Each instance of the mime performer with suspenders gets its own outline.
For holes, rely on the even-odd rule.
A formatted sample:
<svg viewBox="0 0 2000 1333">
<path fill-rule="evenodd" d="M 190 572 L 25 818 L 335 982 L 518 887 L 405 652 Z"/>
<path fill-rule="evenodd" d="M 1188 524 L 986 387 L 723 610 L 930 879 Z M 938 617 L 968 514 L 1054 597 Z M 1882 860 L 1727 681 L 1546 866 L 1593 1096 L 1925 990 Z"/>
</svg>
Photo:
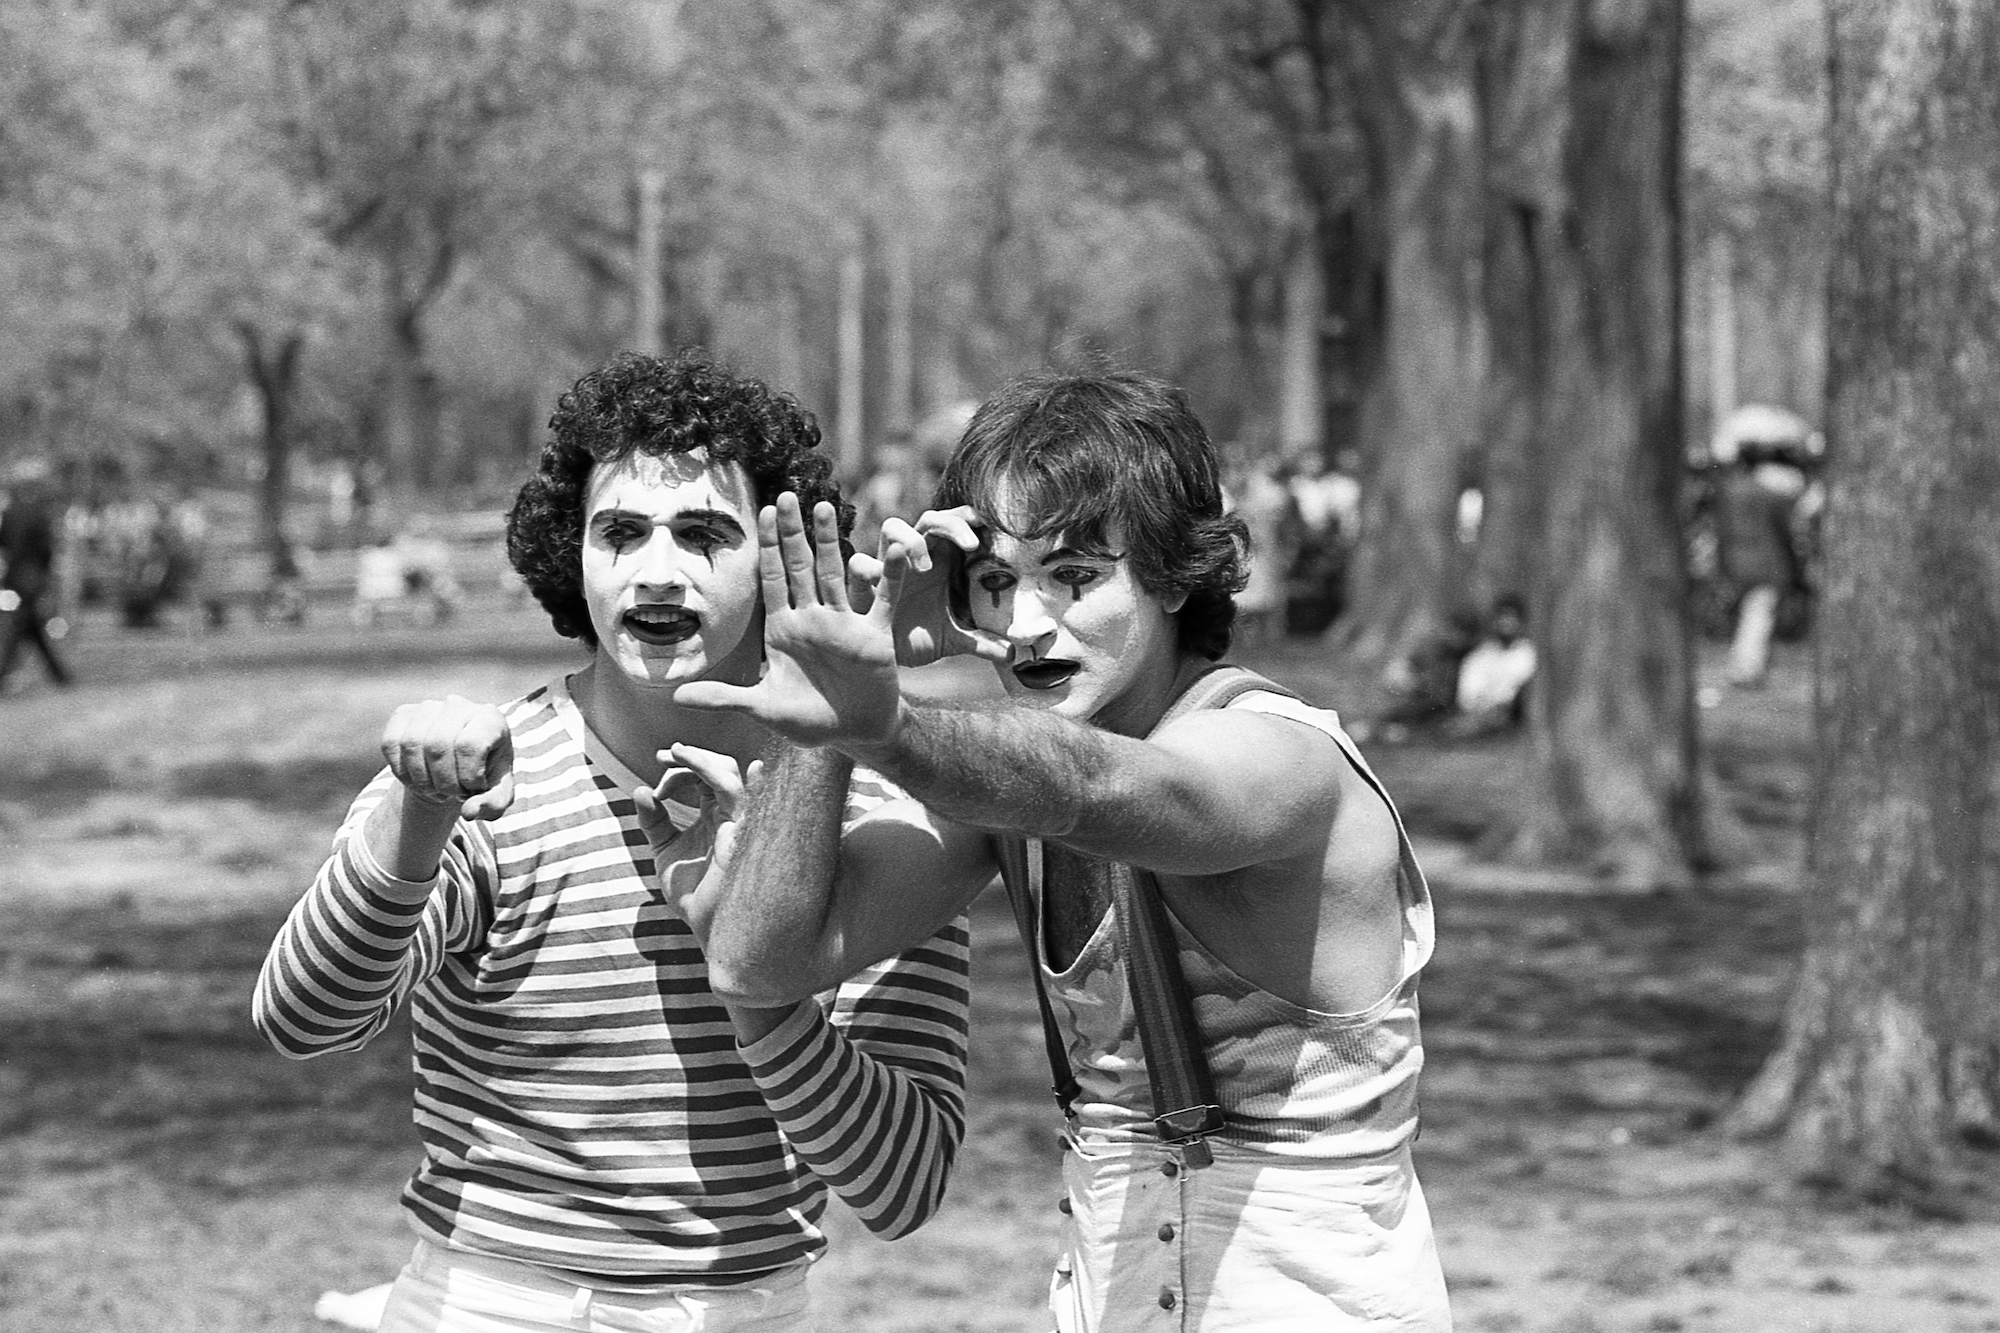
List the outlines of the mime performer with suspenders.
<svg viewBox="0 0 2000 1333">
<path fill-rule="evenodd" d="M 1213 447 L 1181 391 L 1141 374 L 1105 373 L 1019 380 L 983 406 L 967 428 L 927 515 L 885 523 L 881 557 L 842 567 L 832 509 L 784 495 L 758 515 L 768 669 L 757 683 L 683 685 L 678 704 L 744 712 L 804 746 L 768 769 L 748 797 L 733 862 L 687 901 L 718 991 L 748 1005 L 786 1004 L 936 932 L 1002 870 L 1031 950 L 1067 1125 L 1062 1247 L 1050 1293 L 1058 1330 L 1448 1330 L 1451 1321 L 1425 1200 L 1411 1162 L 1421 1065 L 1416 979 L 1433 946 L 1431 899 L 1394 807 L 1332 714 L 1222 658 L 1247 557 L 1240 523 L 1224 513 Z M 855 764 L 884 776 L 923 810 L 885 810 L 873 835 L 864 821 L 839 842 L 795 834 L 797 810 L 838 799 Z M 968 651 L 993 661 L 1007 699 L 981 704 L 929 702 L 905 694 L 897 669 Z M 848 573 L 876 588 L 870 608 L 849 600 Z"/>
</svg>

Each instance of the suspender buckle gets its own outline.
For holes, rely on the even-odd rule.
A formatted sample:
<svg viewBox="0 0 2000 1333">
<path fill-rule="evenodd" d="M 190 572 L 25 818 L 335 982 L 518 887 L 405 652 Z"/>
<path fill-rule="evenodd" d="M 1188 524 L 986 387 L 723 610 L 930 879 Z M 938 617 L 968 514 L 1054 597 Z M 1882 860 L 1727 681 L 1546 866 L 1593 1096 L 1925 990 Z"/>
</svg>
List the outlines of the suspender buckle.
<svg viewBox="0 0 2000 1333">
<path fill-rule="evenodd" d="M 1221 1130 L 1225 1123 L 1221 1106 L 1208 1104 L 1163 1113 L 1155 1117 L 1156 1129 L 1163 1143 L 1181 1149 L 1184 1163 L 1189 1169 L 1198 1169 L 1212 1163 L 1212 1154 L 1205 1137 Z"/>
</svg>

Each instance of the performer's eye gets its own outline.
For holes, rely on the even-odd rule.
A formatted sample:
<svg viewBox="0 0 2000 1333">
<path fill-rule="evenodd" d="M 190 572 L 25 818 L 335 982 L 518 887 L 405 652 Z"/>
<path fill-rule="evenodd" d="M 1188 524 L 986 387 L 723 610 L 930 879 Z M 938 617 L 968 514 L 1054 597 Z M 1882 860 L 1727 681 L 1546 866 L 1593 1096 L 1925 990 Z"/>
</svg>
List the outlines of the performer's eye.
<svg viewBox="0 0 2000 1333">
<path fill-rule="evenodd" d="M 720 528 L 713 525 L 699 525 L 682 530 L 682 539 L 698 552 L 706 555 L 727 545 L 729 541 L 729 535 Z"/>
<path fill-rule="evenodd" d="M 629 520 L 611 520 L 600 525 L 599 530 L 600 539 L 613 550 L 620 552 L 642 542 L 650 529 L 646 526 Z"/>
<path fill-rule="evenodd" d="M 1062 565 L 1053 569 L 1050 576 L 1056 582 L 1070 589 L 1073 600 L 1080 598 L 1082 591 L 1102 577 L 1102 571 L 1086 566 Z"/>
<path fill-rule="evenodd" d="M 996 611 L 1000 608 L 1003 595 L 1014 587 L 1016 581 L 1012 573 L 999 569 L 989 569 L 975 576 L 973 581 L 977 587 L 989 595 L 991 607 Z"/>
</svg>

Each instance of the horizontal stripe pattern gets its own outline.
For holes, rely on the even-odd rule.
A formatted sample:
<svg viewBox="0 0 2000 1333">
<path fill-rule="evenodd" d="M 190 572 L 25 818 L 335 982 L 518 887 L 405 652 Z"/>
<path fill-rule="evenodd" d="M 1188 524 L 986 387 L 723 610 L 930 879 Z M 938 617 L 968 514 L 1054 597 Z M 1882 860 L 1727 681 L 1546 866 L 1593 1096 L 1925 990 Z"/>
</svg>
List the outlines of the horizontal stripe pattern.
<svg viewBox="0 0 2000 1333">
<path fill-rule="evenodd" d="M 625 791 L 586 757 L 583 724 L 560 681 L 506 708 L 515 744 L 515 802 L 499 820 L 458 824 L 428 897 L 385 879 L 356 837 L 370 810 L 395 789 L 386 770 L 357 797 L 313 886 L 295 907 L 267 957 L 253 1003 L 256 1025 L 280 1052 L 297 1059 L 358 1048 L 379 1033 L 402 1002 L 411 1004 L 417 1077 L 415 1120 L 427 1151 L 403 1196 L 417 1230 L 439 1243 L 579 1274 L 608 1287 L 742 1279 L 812 1258 L 825 1244 L 818 1224 L 830 1185 L 875 1233 L 897 1237 L 922 1224 L 940 1203 L 963 1134 L 969 935 L 963 916 L 922 945 L 865 971 L 748 1049 L 740 1048 L 691 931 L 651 884 L 652 858 Z M 901 794 L 864 771 L 850 789 L 848 819 Z"/>
</svg>

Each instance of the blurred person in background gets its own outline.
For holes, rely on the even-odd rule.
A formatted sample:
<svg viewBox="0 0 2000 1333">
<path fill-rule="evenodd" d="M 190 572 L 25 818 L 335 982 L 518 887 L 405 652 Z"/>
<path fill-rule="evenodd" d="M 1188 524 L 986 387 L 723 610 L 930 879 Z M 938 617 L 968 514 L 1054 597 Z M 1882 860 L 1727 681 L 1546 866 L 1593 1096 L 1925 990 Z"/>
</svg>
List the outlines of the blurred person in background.
<svg viewBox="0 0 2000 1333">
<path fill-rule="evenodd" d="M 356 627 L 369 627 L 378 623 L 387 610 L 402 605 L 407 592 L 401 555 L 396 548 L 394 534 L 382 530 L 356 551 L 354 592 L 349 616 Z"/>
<path fill-rule="evenodd" d="M 1713 499 L 1719 572 L 1735 596 L 1735 614 L 1726 676 L 1732 686 L 1748 689 L 1762 687 L 1768 674 L 1772 645 L 1787 598 L 1800 603 L 1806 594 L 1805 564 L 1798 533 L 1812 489 L 1805 464 L 1813 439 L 1802 420 L 1779 410 L 1753 406 L 1739 409 L 1725 424 L 1711 448 L 1720 472 L 1714 483 Z"/>
<path fill-rule="evenodd" d="M 170 572 L 162 537 L 159 506 L 125 494 L 105 505 L 101 514 L 101 544 L 107 568 L 106 582 L 122 626 L 131 630 L 157 627 Z"/>
<path fill-rule="evenodd" d="M 178 497 L 163 508 L 161 539 L 169 554 L 168 599 L 185 603 L 199 615 L 207 628 L 223 628 L 228 620 L 228 606 L 215 582 L 211 561 L 211 527 L 205 506 L 193 486 L 183 486 Z"/>
<path fill-rule="evenodd" d="M 1402 743 L 1419 733 L 1440 730 L 1457 715 L 1461 666 L 1482 638 L 1481 618 L 1474 607 L 1454 606 L 1441 626 L 1426 636 L 1410 652 L 1390 663 L 1382 675 L 1383 703 L 1372 716 L 1354 721 L 1349 729 L 1357 739 Z"/>
<path fill-rule="evenodd" d="M 1287 580 L 1294 563 L 1302 523 L 1293 494 L 1273 463 L 1262 459 L 1241 472 L 1229 490 L 1230 507 L 1244 522 L 1249 538 L 1249 566 L 1246 584 L 1237 596 L 1237 642 L 1251 647 L 1284 637 L 1288 595 Z"/>
<path fill-rule="evenodd" d="M 386 766 L 354 802 L 327 861 L 272 945 L 255 993 L 255 1022 L 277 1049 L 296 1059 L 356 1048 L 378 1035 L 405 1000 L 412 1006 L 422 1160 L 403 1195 L 417 1250 L 385 1298 L 384 1333 L 491 1333 L 613 1328 L 795 1333 L 812 1327 L 805 1273 L 826 1245 L 819 1223 L 832 1189 L 879 1235 L 906 1235 L 936 1211 L 962 1138 L 969 929 L 959 914 L 821 995 L 757 1009 L 717 998 L 693 924 L 677 906 L 727 858 L 747 772 L 790 751 L 753 721 L 682 708 L 672 694 L 689 681 L 755 682 L 764 666 L 757 511 L 784 490 L 839 504 L 816 424 L 792 399 L 686 351 L 670 361 L 628 354 L 581 378 L 561 399 L 538 464 L 508 514 L 508 555 L 559 631 L 589 647 L 584 666 L 498 708 L 453 696 L 398 708 L 382 736 Z M 797 833 L 810 840 L 861 839 L 911 818 L 912 803 L 873 775 L 855 774 Z M 327 1315 L 372 1324 L 370 1294 L 330 1293 Z"/>
<path fill-rule="evenodd" d="M 60 687 L 72 684 L 73 676 L 55 645 L 61 629 L 57 621 L 56 559 L 66 507 L 57 495 L 49 469 L 40 459 L 16 465 L 8 479 L 0 506 L 0 694 L 8 691 L 24 645 L 41 655 L 51 681 Z"/>
<path fill-rule="evenodd" d="M 400 611 L 419 623 L 439 625 L 449 622 L 460 607 L 464 595 L 455 574 L 451 547 L 428 516 L 417 515 L 394 532 L 380 531 L 356 554 L 354 595 L 349 615 L 355 625 L 365 627 L 376 625 L 390 612 Z"/>
<path fill-rule="evenodd" d="M 418 515 L 404 526 L 395 538 L 394 547 L 399 560 L 405 596 L 420 607 L 432 624 L 446 623 L 455 615 L 463 599 L 462 589 L 456 577 L 451 546 L 438 530 L 436 522 L 427 516 Z"/>
<path fill-rule="evenodd" d="M 909 512 L 915 497 L 912 489 L 917 473 L 916 451 L 908 444 L 892 442 L 879 446 L 873 453 L 868 471 L 851 490 L 855 507 L 853 531 L 854 545 L 870 550 L 875 546 L 881 523 L 885 518 Z"/>
<path fill-rule="evenodd" d="M 1515 593 L 1497 596 L 1487 619 L 1486 632 L 1458 664 L 1455 692 L 1456 711 L 1446 723 L 1447 733 L 1460 739 L 1494 734 L 1520 725 L 1525 717 L 1526 691 L 1539 665 L 1535 645 L 1526 635 L 1526 601 Z"/>
<path fill-rule="evenodd" d="M 1224 511 L 1214 449 L 1182 392 L 1145 375 L 1110 372 L 1017 381 L 979 409 L 939 485 L 936 512 L 887 526 L 881 561 L 858 556 L 850 568 L 880 580 L 870 609 L 848 600 L 833 508 L 788 495 L 760 516 L 770 671 L 755 685 L 697 681 L 676 692 L 683 703 L 757 718 L 822 756 L 766 776 L 750 795 L 735 856 L 707 894 L 709 956 L 719 985 L 742 1003 L 785 1003 L 858 965 L 894 953 L 966 906 L 998 869 L 1009 882 L 1042 1000 L 1053 1069 L 1067 1115 L 1061 1250 L 1049 1298 L 1060 1331 L 1357 1330 L 1445 1333 L 1451 1321 L 1427 1208 L 1411 1161 L 1422 1054 L 1415 990 L 1434 941 L 1430 896 L 1393 806 L 1332 713 L 1226 663 L 1242 570 L 1243 525 Z M 846 762 L 879 771 L 924 803 L 931 821 L 870 858 L 796 836 L 798 809 L 827 804 Z M 967 651 L 994 665 L 1007 701 L 960 706 L 905 694 L 899 669 Z M 1183 1102 L 1177 1075 L 1214 1083 Z"/>
<path fill-rule="evenodd" d="M 1361 488 L 1355 473 L 1358 463 L 1351 450 L 1344 451 L 1334 467 L 1326 468 L 1315 466 L 1301 467 L 1288 481 L 1304 522 L 1315 531 L 1332 530 L 1352 539 L 1359 522 Z"/>
<path fill-rule="evenodd" d="M 1346 574 L 1358 522 L 1360 493 L 1359 484 L 1349 472 L 1309 465 L 1294 471 L 1287 481 L 1299 525 L 1286 578 L 1286 631 L 1293 635 L 1312 635 L 1326 630 L 1345 609 L 1347 597 Z"/>
</svg>

